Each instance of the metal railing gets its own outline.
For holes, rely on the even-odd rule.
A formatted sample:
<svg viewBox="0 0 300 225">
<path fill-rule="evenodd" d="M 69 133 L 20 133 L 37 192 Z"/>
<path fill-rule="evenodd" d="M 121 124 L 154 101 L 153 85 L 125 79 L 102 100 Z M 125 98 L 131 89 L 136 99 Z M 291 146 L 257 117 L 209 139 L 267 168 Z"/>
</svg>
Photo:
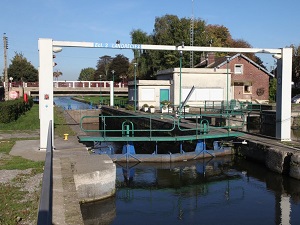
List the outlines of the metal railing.
<svg viewBox="0 0 300 225">
<path fill-rule="evenodd" d="M 86 133 L 90 133 L 101 134 L 102 137 L 123 137 L 125 136 L 138 137 L 147 135 L 148 137 L 163 136 L 162 133 L 167 133 L 169 137 L 172 132 L 176 130 L 177 127 L 183 136 L 188 135 L 197 135 L 205 133 L 209 133 L 209 131 L 214 131 L 214 135 L 218 135 L 222 130 L 235 129 L 241 129 L 244 125 L 244 114 L 237 114 L 242 117 L 239 125 L 233 125 L 231 121 L 236 114 L 223 113 L 225 114 L 207 114 L 203 115 L 187 114 L 177 117 L 168 114 L 144 115 L 139 116 L 135 115 L 129 115 L 123 116 L 119 115 L 111 116 L 83 116 L 80 121 L 80 129 Z M 92 118 L 99 118 L 99 129 L 85 129 L 86 121 Z M 218 126 L 211 127 L 207 118 L 211 117 L 223 119 Z M 187 121 L 181 120 L 188 117 L 190 126 L 186 127 Z M 122 126 L 111 128 L 107 128 L 117 124 L 122 124 Z M 156 121 L 164 123 L 161 125 L 157 125 Z"/>
<path fill-rule="evenodd" d="M 47 142 L 47 146 L 46 153 L 44 170 L 42 182 L 42 188 L 39 205 L 38 214 L 37 224 L 40 225 L 52 225 L 52 217 L 53 195 L 53 153 L 52 132 L 52 120 L 50 120 L 49 124 Z"/>
</svg>

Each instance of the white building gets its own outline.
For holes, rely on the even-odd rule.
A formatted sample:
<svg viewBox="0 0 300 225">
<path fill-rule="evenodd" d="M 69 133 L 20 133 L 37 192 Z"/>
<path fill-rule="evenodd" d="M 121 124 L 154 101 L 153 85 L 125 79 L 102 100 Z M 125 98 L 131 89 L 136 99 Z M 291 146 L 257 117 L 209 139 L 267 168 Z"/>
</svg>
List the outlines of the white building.
<svg viewBox="0 0 300 225">
<path fill-rule="evenodd" d="M 134 89 L 137 88 L 136 99 L 137 108 L 140 109 L 144 104 L 153 105 L 156 109 L 160 109 L 160 102 L 164 100 L 170 100 L 171 105 L 178 106 L 181 98 L 181 104 L 185 100 L 194 85 L 194 90 L 187 103 L 185 104 L 192 106 L 200 106 L 206 101 L 230 101 L 232 98 L 230 70 L 225 69 L 205 68 L 171 68 L 173 69 L 162 70 L 157 73 L 157 80 L 138 80 L 134 86 L 134 81 L 128 82 L 128 91 L 129 103 L 134 105 L 135 99 Z M 227 85 L 228 87 L 228 94 L 227 91 Z"/>
</svg>

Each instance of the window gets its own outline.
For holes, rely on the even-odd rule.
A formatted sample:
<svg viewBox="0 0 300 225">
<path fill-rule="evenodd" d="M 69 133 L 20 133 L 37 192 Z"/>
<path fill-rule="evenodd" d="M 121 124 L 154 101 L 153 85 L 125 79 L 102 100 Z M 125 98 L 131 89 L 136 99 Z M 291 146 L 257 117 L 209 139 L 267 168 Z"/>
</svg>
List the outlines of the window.
<svg viewBox="0 0 300 225">
<path fill-rule="evenodd" d="M 235 64 L 234 67 L 234 74 L 243 74 L 243 65 L 241 64 Z"/>
<path fill-rule="evenodd" d="M 249 84 L 245 84 L 244 87 L 244 93 L 247 94 L 251 94 L 252 92 L 252 86 Z"/>
</svg>

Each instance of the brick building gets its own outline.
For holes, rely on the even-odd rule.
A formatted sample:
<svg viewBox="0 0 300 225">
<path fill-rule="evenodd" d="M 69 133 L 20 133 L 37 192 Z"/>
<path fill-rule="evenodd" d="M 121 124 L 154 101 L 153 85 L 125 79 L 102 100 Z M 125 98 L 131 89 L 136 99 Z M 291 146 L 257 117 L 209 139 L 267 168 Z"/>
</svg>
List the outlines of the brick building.
<svg viewBox="0 0 300 225">
<path fill-rule="evenodd" d="M 242 54 L 237 54 L 233 56 L 227 57 L 215 57 L 215 53 L 208 53 L 207 58 L 203 60 L 197 65 L 195 67 L 199 68 L 203 68 L 228 69 L 231 75 L 231 83 L 232 97 L 237 100 L 244 101 L 248 101 L 267 102 L 269 99 L 269 83 L 270 77 L 274 77 L 274 75 L 250 59 L 246 56 Z"/>
</svg>

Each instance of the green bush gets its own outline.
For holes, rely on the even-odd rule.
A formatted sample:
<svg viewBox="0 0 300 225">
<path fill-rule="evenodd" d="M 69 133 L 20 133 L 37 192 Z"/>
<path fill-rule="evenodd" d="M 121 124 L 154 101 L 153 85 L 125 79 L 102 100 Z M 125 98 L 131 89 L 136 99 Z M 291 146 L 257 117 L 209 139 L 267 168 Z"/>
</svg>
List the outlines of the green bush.
<svg viewBox="0 0 300 225">
<path fill-rule="evenodd" d="M 1 111 L 0 123 L 9 123 L 16 120 L 23 114 L 31 108 L 33 104 L 33 100 L 31 97 L 27 103 L 22 99 L 21 98 L 19 99 L 6 101 L 4 102 L 0 102 L 0 113 Z"/>
</svg>

